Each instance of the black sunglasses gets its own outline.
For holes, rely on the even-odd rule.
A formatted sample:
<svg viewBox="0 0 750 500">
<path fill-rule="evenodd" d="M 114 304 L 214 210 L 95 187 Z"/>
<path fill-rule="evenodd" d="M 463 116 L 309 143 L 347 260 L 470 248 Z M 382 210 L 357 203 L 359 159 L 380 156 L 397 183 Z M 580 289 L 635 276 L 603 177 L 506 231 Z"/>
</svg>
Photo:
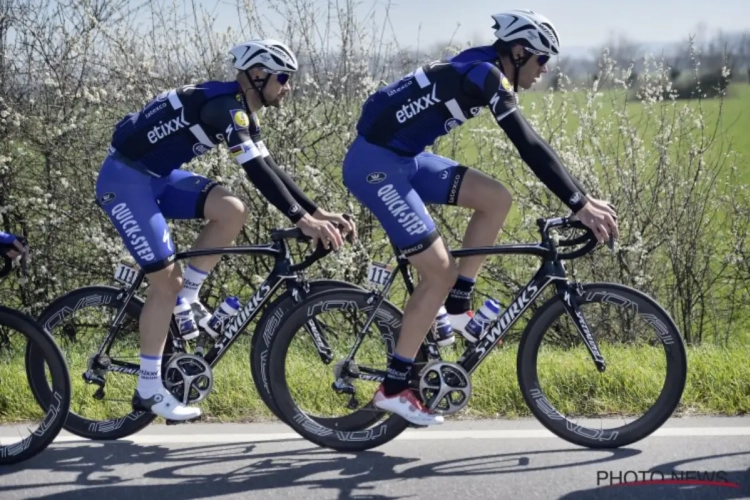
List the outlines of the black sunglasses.
<svg viewBox="0 0 750 500">
<path fill-rule="evenodd" d="M 277 80 L 279 84 L 283 85 L 287 83 L 291 77 L 292 76 L 288 73 L 277 73 L 276 76 Z"/>
<path fill-rule="evenodd" d="M 549 62 L 551 57 L 547 54 L 543 54 L 535 50 L 529 49 L 528 47 L 524 47 L 525 50 L 530 53 L 538 56 L 537 61 L 539 65 L 539 66 L 543 66 Z"/>
</svg>

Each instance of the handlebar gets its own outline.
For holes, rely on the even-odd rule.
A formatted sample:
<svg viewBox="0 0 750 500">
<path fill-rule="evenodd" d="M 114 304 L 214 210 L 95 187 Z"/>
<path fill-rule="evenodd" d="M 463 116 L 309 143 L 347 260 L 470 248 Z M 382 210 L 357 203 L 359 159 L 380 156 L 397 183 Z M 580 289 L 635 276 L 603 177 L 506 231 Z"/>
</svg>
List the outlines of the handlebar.
<svg viewBox="0 0 750 500">
<path fill-rule="evenodd" d="M 310 242 L 312 238 L 304 234 L 300 228 L 288 228 L 286 229 L 278 229 L 272 230 L 271 235 L 272 241 L 276 242 L 284 240 L 293 239 L 302 242 Z M 304 269 L 310 266 L 317 261 L 323 258 L 332 252 L 332 248 L 327 249 L 319 242 L 314 252 L 307 257 L 301 262 L 290 267 L 290 272 L 296 272 Z M 349 233 L 344 239 L 351 244 L 353 243 L 353 234 Z M 350 214 L 344 214 L 344 218 L 351 219 Z M 337 225 L 339 230 L 343 229 L 343 225 Z"/>
<path fill-rule="evenodd" d="M 540 218 L 536 220 L 543 238 L 548 238 L 547 230 L 555 228 L 563 228 L 582 229 L 586 232 L 582 236 L 573 237 L 559 241 L 556 246 L 560 247 L 575 246 L 587 242 L 585 246 L 571 252 L 557 254 L 560 260 L 571 260 L 585 255 L 593 251 L 598 244 L 598 240 L 592 230 L 586 226 L 574 215 L 567 217 L 562 217 L 550 219 L 546 219 Z M 614 238 L 611 234 L 607 246 L 614 251 Z"/>
</svg>

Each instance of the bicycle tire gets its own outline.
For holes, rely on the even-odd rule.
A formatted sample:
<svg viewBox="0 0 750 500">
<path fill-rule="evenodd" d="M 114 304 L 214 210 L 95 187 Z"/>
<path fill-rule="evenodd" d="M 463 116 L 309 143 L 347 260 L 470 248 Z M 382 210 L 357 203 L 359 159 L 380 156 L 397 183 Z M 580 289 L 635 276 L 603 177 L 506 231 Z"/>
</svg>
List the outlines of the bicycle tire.
<svg viewBox="0 0 750 500">
<path fill-rule="evenodd" d="M 270 389 L 268 366 L 267 362 L 273 339 L 283 321 L 284 316 L 297 304 L 290 290 L 286 290 L 265 307 L 251 338 L 250 359 L 251 373 L 256 390 L 264 403 L 280 421 L 284 421 L 273 400 Z M 334 288 L 347 288 L 363 290 L 360 286 L 348 282 L 336 280 L 313 280 L 308 282 L 309 291 L 300 299 Z"/>
<path fill-rule="evenodd" d="M 641 440 L 653 433 L 671 416 L 681 400 L 687 377 L 687 359 L 685 345 L 679 330 L 670 316 L 655 300 L 642 292 L 624 285 L 609 283 L 591 283 L 583 285 L 583 294 L 577 298 L 579 304 L 596 303 L 612 297 L 621 305 L 623 301 L 630 303 L 629 307 L 636 307 L 639 314 L 647 314 L 666 327 L 658 336 L 665 351 L 667 363 L 667 372 L 662 390 L 654 405 L 638 419 L 623 426 L 604 430 L 583 427 L 568 419 L 557 411 L 544 394 L 539 382 L 537 371 L 537 357 L 542 338 L 557 318 L 567 314 L 561 298 L 556 296 L 548 300 L 533 316 L 522 335 L 517 357 L 517 374 L 521 391 L 528 407 L 540 423 L 557 436 L 567 441 L 587 448 L 600 449 L 618 448 Z"/>
<path fill-rule="evenodd" d="M 380 446 L 394 439 L 411 425 L 401 417 L 394 414 L 373 428 L 368 429 L 346 430 L 323 426 L 300 410 L 290 394 L 285 375 L 285 360 L 289 345 L 296 333 L 309 319 L 312 312 L 325 306 L 325 311 L 347 308 L 354 308 L 366 315 L 374 306 L 371 292 L 348 289 L 332 289 L 308 297 L 289 312 L 275 337 L 271 348 L 269 369 L 271 384 L 271 392 L 279 410 L 284 416 L 284 421 L 298 434 L 307 440 L 319 446 L 340 451 L 362 451 Z M 402 312 L 394 304 L 384 300 L 375 316 L 381 321 L 373 321 L 381 330 L 381 335 L 387 334 L 391 339 L 385 343 L 394 350 L 400 332 Z M 418 363 L 425 362 L 421 349 L 415 361 Z M 383 413 L 373 408 L 381 417 Z"/>
<path fill-rule="evenodd" d="M 0 324 L 7 326 L 23 334 L 27 339 L 27 345 L 35 345 L 35 352 L 39 363 L 43 371 L 46 363 L 53 383 L 46 399 L 41 400 L 37 399 L 42 409 L 46 410 L 46 416 L 37 429 L 31 432 L 29 437 L 19 442 L 8 445 L 0 445 L 0 465 L 10 465 L 31 459 L 47 448 L 58 435 L 63 426 L 68 414 L 71 398 L 71 382 L 64 356 L 52 337 L 35 319 L 28 315 L 16 310 L 0 306 Z"/>
<path fill-rule="evenodd" d="M 60 296 L 48 305 L 40 316 L 39 322 L 54 336 L 56 326 L 70 314 L 86 307 L 105 305 L 117 309 L 122 306 L 124 295 L 121 289 L 105 285 L 82 287 Z M 114 440 L 124 438 L 140 431 L 149 425 L 158 417 L 154 413 L 134 411 L 116 419 L 100 420 L 89 419 L 78 414 L 71 409 L 64 425 L 65 430 L 80 437 L 92 440 Z M 48 397 L 49 387 L 43 373 L 43 367 L 36 360 L 34 349 L 31 345 L 27 348 L 26 367 L 33 391 L 38 401 Z M 137 321 L 140 316 L 144 301 L 135 295 L 129 302 L 124 313 Z M 172 353 L 172 345 L 168 337 L 163 354 L 162 370 L 166 368 L 167 361 Z M 170 328 L 173 335 L 177 335 L 171 323 Z"/>
</svg>

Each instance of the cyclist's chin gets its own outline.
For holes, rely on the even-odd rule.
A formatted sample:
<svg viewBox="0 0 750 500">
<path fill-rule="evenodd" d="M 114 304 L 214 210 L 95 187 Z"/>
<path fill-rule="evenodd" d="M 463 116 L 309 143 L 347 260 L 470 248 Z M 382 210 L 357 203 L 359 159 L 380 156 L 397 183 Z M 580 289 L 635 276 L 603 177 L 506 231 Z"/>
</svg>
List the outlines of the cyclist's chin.
<svg viewBox="0 0 750 500">
<path fill-rule="evenodd" d="M 283 103 L 282 104 L 283 98 L 279 97 L 277 97 L 277 98 L 268 102 L 269 107 L 274 107 L 278 108 L 282 107 Z"/>
</svg>

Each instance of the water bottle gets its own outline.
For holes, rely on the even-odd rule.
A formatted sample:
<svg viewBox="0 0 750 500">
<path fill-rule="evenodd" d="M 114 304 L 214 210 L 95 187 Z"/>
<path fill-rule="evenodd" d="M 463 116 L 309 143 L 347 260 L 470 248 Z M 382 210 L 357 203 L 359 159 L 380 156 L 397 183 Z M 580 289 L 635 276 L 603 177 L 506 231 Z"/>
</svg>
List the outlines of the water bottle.
<svg viewBox="0 0 750 500">
<path fill-rule="evenodd" d="M 484 331 L 488 324 L 498 317 L 500 310 L 500 306 L 499 302 L 493 299 L 487 299 L 478 311 L 474 314 L 473 318 L 469 321 L 465 327 L 465 332 L 478 340 L 483 336 Z"/>
<path fill-rule="evenodd" d="M 240 309 L 240 302 L 238 298 L 233 296 L 229 296 L 222 303 L 215 311 L 205 326 L 206 331 L 214 338 L 218 337 L 220 333 L 228 322 Z"/>
<path fill-rule="evenodd" d="M 435 331 L 436 335 L 436 343 L 442 347 L 450 345 L 455 342 L 455 338 L 448 314 L 444 306 L 441 306 L 435 319 L 436 327 Z"/>
<path fill-rule="evenodd" d="M 198 336 L 199 332 L 195 321 L 192 314 L 191 304 L 181 297 L 178 297 L 176 303 L 173 313 L 178 326 L 179 333 L 184 340 L 190 340 Z"/>
</svg>

